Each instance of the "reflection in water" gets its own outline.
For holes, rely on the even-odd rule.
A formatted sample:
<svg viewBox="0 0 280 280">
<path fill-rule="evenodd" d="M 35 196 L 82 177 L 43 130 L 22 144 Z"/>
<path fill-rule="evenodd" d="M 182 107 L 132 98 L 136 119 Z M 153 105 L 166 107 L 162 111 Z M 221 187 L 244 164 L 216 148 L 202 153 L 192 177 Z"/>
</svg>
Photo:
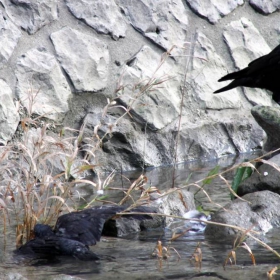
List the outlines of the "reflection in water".
<svg viewBox="0 0 280 280">
<path fill-rule="evenodd" d="M 272 254 L 258 245 L 254 245 L 252 249 L 258 266 L 253 267 L 248 254 L 245 250 L 237 249 L 237 266 L 227 267 L 225 271 L 222 266 L 232 245 L 222 240 L 214 241 L 208 239 L 202 234 L 194 234 L 182 236 L 170 243 L 171 234 L 170 230 L 152 230 L 120 238 L 102 237 L 102 241 L 92 248 L 95 253 L 101 256 L 101 260 L 94 262 L 84 262 L 68 257 L 61 257 L 52 263 L 39 262 L 31 266 L 22 260 L 14 259 L 12 253 L 15 242 L 15 234 L 12 229 L 7 238 L 6 249 L 3 241 L 5 236 L 1 235 L 0 250 L 1 263 L 0 270 L 0 279 L 21 278 L 16 275 L 21 275 L 27 279 L 69 279 L 57 277 L 62 274 L 75 276 L 79 279 L 159 279 L 203 279 L 207 276 L 212 276 L 221 279 L 266 279 L 266 272 L 279 262 Z M 189 182 L 194 182 L 206 176 L 210 170 L 219 164 L 222 171 L 245 158 L 256 157 L 251 155 L 246 155 L 238 158 L 231 157 L 204 163 L 195 162 L 178 165 L 176 171 L 176 186 L 184 186 L 190 173 L 193 173 Z M 163 191 L 169 189 L 172 184 L 173 172 L 172 167 L 157 168 L 146 171 L 149 183 Z M 223 205 L 229 201 L 229 193 L 226 186 L 220 180 L 214 180 L 211 185 L 205 187 L 213 200 Z M 159 266 L 157 258 L 150 258 L 159 239 L 164 245 L 174 247 L 181 257 L 180 262 L 176 253 L 170 249 L 170 257 Z M 200 272 L 190 260 L 198 242 L 201 242 L 202 258 L 202 266 Z M 273 249 L 280 249 L 279 230 L 275 229 L 267 235 L 268 243 L 273 242 Z M 210 203 L 201 191 L 196 199 L 207 209 L 216 209 L 219 207 Z M 126 187 L 131 184 L 117 175 L 114 180 L 114 188 Z M 124 174 L 131 179 L 135 179 L 142 173 L 136 172 Z M 91 189 L 85 190 L 86 200 L 91 199 L 94 195 Z M 116 202 L 122 196 L 122 192 L 114 191 Z M 224 176 L 230 180 L 234 174 L 230 173 Z M 197 191 L 193 186 L 191 191 Z"/>
</svg>

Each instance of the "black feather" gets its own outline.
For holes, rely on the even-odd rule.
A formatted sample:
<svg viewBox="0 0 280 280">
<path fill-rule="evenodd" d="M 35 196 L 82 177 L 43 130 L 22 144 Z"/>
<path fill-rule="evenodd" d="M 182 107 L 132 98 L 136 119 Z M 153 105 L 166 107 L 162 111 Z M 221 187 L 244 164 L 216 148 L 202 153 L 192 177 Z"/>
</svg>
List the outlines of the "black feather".
<svg viewBox="0 0 280 280">
<path fill-rule="evenodd" d="M 230 84 L 214 92 L 214 93 L 218 93 L 232 89 L 236 87 L 241 86 L 255 88 L 267 89 L 273 93 L 272 97 L 275 102 L 279 103 L 280 101 L 280 45 L 273 50 L 268 54 L 261 57 L 249 63 L 247 67 L 239 71 L 228 74 L 217 81 L 222 82 L 220 81 L 234 80 Z"/>
<path fill-rule="evenodd" d="M 31 240 L 15 251 L 18 254 L 33 256 L 37 258 L 49 258 L 61 255 L 69 255 L 82 260 L 95 260 L 99 258 L 91 251 L 88 246 L 97 244 L 95 243 L 100 240 L 104 224 L 109 219 L 115 216 L 120 212 L 126 211 L 126 206 L 98 206 L 89 209 L 65 214 L 59 217 L 53 231 L 49 225 L 37 224 L 34 228 L 35 238 Z M 140 213 L 155 213 L 156 212 L 154 208 L 144 206 L 140 206 L 133 209 L 130 211 L 139 213 L 140 214 L 134 214 L 124 215 L 125 218 L 131 218 L 141 220 L 153 218 L 149 215 L 143 214 Z"/>
</svg>

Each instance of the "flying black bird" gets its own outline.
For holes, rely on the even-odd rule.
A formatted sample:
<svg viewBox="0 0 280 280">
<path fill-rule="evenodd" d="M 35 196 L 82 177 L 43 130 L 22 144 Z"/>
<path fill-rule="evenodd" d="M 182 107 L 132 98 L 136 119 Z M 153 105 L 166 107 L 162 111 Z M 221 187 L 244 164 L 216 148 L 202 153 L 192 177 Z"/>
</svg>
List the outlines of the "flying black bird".
<svg viewBox="0 0 280 280">
<path fill-rule="evenodd" d="M 228 74 L 217 81 L 221 82 L 229 80 L 233 80 L 230 84 L 214 92 L 214 93 L 218 93 L 232 89 L 236 87 L 241 86 L 255 88 L 267 89 L 273 93 L 272 98 L 274 101 L 280 104 L 280 45 L 273 50 L 268 54 L 261 57 L 249 63 L 247 67 L 239 71 Z"/>
<path fill-rule="evenodd" d="M 107 220 L 113 217 L 118 213 L 126 210 L 126 206 L 98 206 L 92 208 L 76 212 L 65 214 L 59 217 L 53 231 L 49 225 L 37 224 L 34 229 L 35 238 L 29 241 L 14 252 L 17 254 L 33 256 L 37 258 L 52 258 L 59 255 L 70 255 L 81 260 L 94 260 L 99 259 L 98 256 L 91 251 L 88 246 L 95 245 L 97 241 L 100 241 L 101 236 L 104 224 Z M 140 220 L 151 219 L 151 215 L 141 214 L 142 213 L 156 213 L 155 209 L 147 206 L 139 206 L 131 210 L 134 212 L 138 212 L 140 214 L 134 214 L 124 215 L 123 217 L 127 218 L 131 217 L 134 219 Z"/>
</svg>

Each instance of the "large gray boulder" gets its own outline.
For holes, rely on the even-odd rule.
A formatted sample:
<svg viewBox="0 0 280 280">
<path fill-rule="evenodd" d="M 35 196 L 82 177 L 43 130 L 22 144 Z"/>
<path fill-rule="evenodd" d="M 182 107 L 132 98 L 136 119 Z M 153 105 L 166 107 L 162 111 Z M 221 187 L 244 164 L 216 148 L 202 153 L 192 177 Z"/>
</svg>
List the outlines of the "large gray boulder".
<svg viewBox="0 0 280 280">
<path fill-rule="evenodd" d="M 213 214 L 211 219 L 213 222 L 231 225 L 243 228 L 245 230 L 251 230 L 257 231 L 261 234 L 255 236 L 261 238 L 262 236 L 274 227 L 280 227 L 280 215 L 279 211 L 280 199 L 280 195 L 269 191 L 261 191 L 259 192 L 251 193 L 243 196 L 242 199 L 236 199 L 229 203 L 222 209 Z M 226 238 L 233 240 L 238 236 L 239 232 L 238 230 L 233 228 L 209 224 L 206 228 L 205 234 L 215 240 L 220 240 Z"/>
<path fill-rule="evenodd" d="M 250 193 L 258 191 L 267 190 L 280 194 L 280 187 L 279 183 L 280 179 L 280 154 L 279 154 L 271 158 L 266 161 L 248 178 L 239 185 L 237 193 L 240 196 Z"/>
</svg>

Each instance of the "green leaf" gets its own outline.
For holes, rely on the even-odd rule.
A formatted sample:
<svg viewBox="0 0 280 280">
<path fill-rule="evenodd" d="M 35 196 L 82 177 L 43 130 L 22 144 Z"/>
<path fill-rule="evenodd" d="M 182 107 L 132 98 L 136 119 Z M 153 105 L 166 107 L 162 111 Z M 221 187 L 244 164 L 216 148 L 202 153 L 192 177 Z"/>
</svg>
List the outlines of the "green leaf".
<svg viewBox="0 0 280 280">
<path fill-rule="evenodd" d="M 188 183 L 192 175 L 192 173 L 190 173 L 187 178 L 186 181 L 186 183 Z"/>
<path fill-rule="evenodd" d="M 220 167 L 218 164 L 216 167 L 211 170 L 210 171 L 207 176 L 208 177 L 218 174 Z M 211 183 L 214 178 L 207 178 L 203 180 L 203 185 L 206 185 Z"/>
<path fill-rule="evenodd" d="M 232 182 L 232 186 L 231 187 L 234 192 L 237 193 L 238 188 L 241 183 L 246 179 L 250 177 L 253 172 L 253 169 L 250 167 L 240 167 L 237 169 Z M 231 192 L 231 199 L 234 199 L 235 197 Z"/>
</svg>

